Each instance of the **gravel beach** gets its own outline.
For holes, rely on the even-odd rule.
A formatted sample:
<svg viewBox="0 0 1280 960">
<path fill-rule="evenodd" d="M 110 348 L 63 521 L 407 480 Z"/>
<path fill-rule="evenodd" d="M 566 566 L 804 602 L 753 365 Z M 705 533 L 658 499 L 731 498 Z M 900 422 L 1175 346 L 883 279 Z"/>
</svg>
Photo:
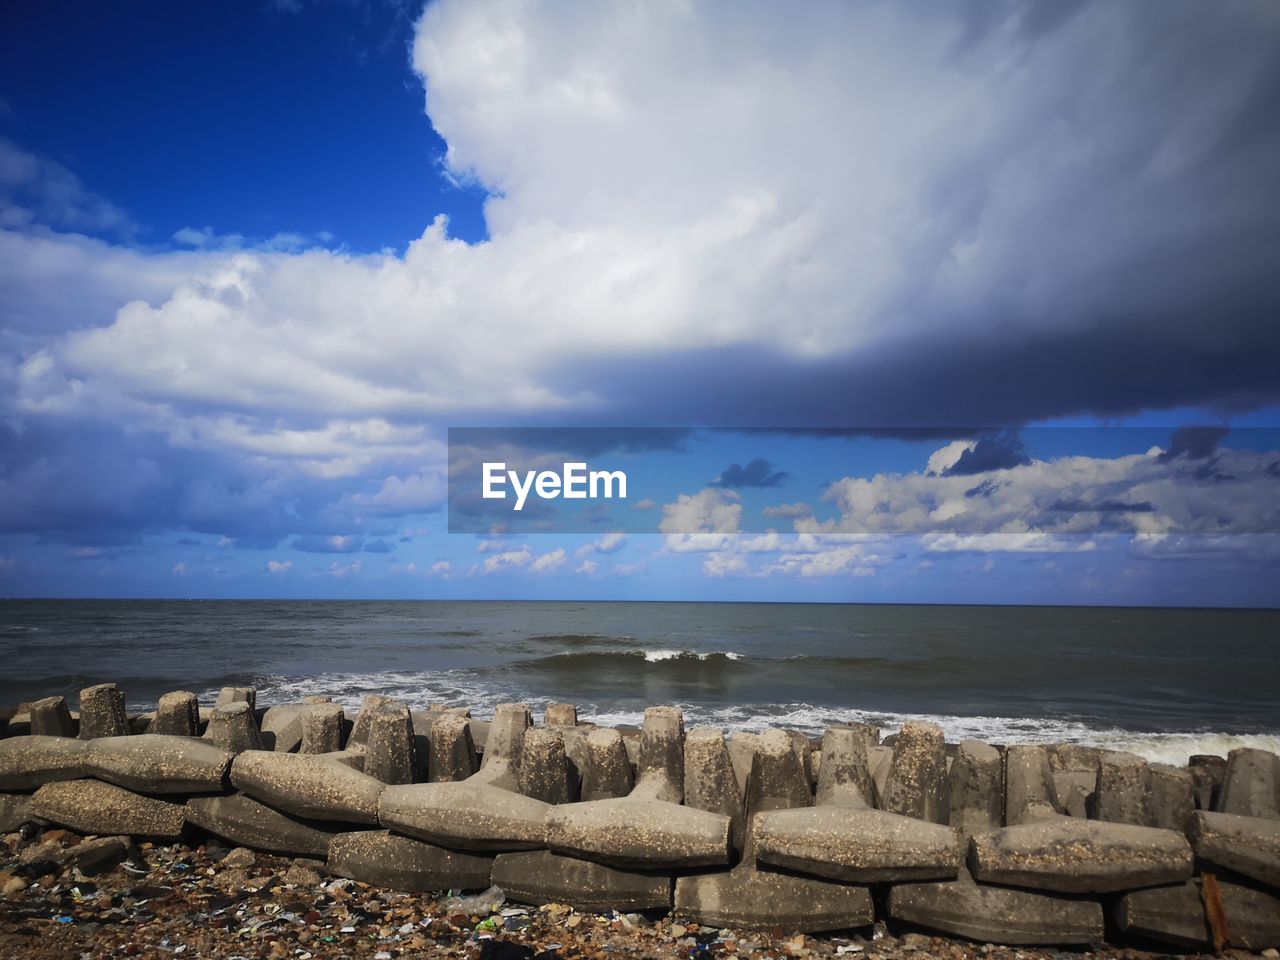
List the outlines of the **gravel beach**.
<svg viewBox="0 0 1280 960">
<path fill-rule="evenodd" d="M 647 958 L 753 957 L 762 958 L 847 956 L 877 960 L 938 958 L 1000 960 L 1115 958 L 1150 960 L 1164 954 L 1132 949 L 1085 951 L 1003 947 L 955 941 L 912 932 L 876 930 L 869 935 L 802 936 L 780 929 L 764 932 L 705 928 L 663 915 L 581 913 L 556 903 L 534 908 L 508 902 L 497 890 L 470 897 L 397 892 L 327 875 L 320 862 L 271 856 L 209 843 L 202 846 L 134 844 L 124 838 L 84 838 L 65 830 L 6 834 L 0 860 L 0 956 L 17 958 L 170 957 L 324 960 L 352 957 L 370 958 L 461 957 L 489 960 L 628 957 Z"/>
</svg>

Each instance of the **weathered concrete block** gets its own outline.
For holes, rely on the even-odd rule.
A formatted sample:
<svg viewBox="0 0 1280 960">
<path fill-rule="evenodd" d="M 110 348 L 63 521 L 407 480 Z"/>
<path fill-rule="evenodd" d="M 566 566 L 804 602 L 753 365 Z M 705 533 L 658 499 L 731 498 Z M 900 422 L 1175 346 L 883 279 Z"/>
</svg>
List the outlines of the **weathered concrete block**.
<svg viewBox="0 0 1280 960">
<path fill-rule="evenodd" d="M 262 746 L 258 728 L 251 705 L 247 701 L 239 700 L 213 709 L 210 713 L 204 739 L 235 753 L 251 750 L 261 750 Z"/>
<path fill-rule="evenodd" d="M 387 786 L 376 779 L 321 757 L 263 751 L 246 751 L 236 757 L 231 766 L 231 781 L 238 789 L 278 809 L 304 818 L 342 822 L 377 825 L 378 800 Z"/>
<path fill-rule="evenodd" d="M 79 735 L 81 739 L 126 736 L 129 732 L 125 708 L 124 695 L 115 683 L 103 683 L 83 689 L 80 693 L 80 724 Z"/>
<path fill-rule="evenodd" d="M 876 806 L 883 806 L 888 783 L 889 774 L 892 764 L 893 750 L 891 746 L 881 744 L 868 749 L 868 759 L 873 783 L 876 793 Z"/>
<path fill-rule="evenodd" d="M 1077 744 L 1060 743 L 1047 746 L 1047 755 L 1051 772 L 1087 772 L 1095 778 L 1103 750 L 1099 748 Z"/>
<path fill-rule="evenodd" d="M 1221 789 L 1225 780 L 1227 764 L 1226 758 L 1214 755 L 1192 755 L 1189 760 L 1188 767 L 1194 778 L 1196 790 L 1196 808 L 1206 810 L 1215 810 L 1220 802 Z"/>
<path fill-rule="evenodd" d="M 1004 792 L 1003 773 L 1003 758 L 996 748 L 976 740 L 967 740 L 960 743 L 948 775 L 949 825 L 967 836 L 997 828 L 1002 825 Z"/>
<path fill-rule="evenodd" d="M 1106 750 L 1101 756 L 1091 813 L 1095 819 L 1111 822 L 1132 824 L 1139 826 L 1155 826 L 1151 805 L 1152 781 L 1149 763 L 1136 755 Z"/>
<path fill-rule="evenodd" d="M 363 772 L 385 783 L 392 784 L 413 783 L 416 766 L 413 724 L 409 709 L 401 705 L 387 706 L 376 712 L 369 718 Z"/>
<path fill-rule="evenodd" d="M 367 742 L 369 729 L 372 717 L 388 707 L 400 706 L 393 698 L 378 694 L 369 694 L 364 697 L 352 729 L 348 738 L 348 747 L 365 746 Z"/>
<path fill-rule="evenodd" d="M 1097 771 L 1062 770 L 1052 772 L 1052 779 L 1055 795 L 1062 810 L 1066 815 L 1083 819 L 1087 819 L 1093 806 L 1093 799 L 1097 784 Z M 1047 814 L 1048 808 L 1040 808 Z"/>
<path fill-rule="evenodd" d="M 162 794 L 182 794 L 220 792 L 228 787 L 230 767 L 234 754 L 214 744 L 193 738 L 161 735 L 105 737 L 88 742 L 84 755 L 89 771 L 97 778 L 134 791 Z"/>
<path fill-rule="evenodd" d="M 945 934 L 991 943 L 1014 945 L 1068 945 L 1101 944 L 1105 939 L 1102 905 L 1097 900 L 1063 897 L 1006 887 L 979 884 L 963 869 L 956 880 L 942 882 L 902 884 L 891 887 L 888 900 L 889 915 L 895 919 Z"/>
<path fill-rule="evenodd" d="M 659 706 L 646 709 L 640 737 L 640 753 L 636 784 L 630 796 L 635 799 L 663 801 L 674 804 L 682 804 L 684 789 L 684 770 L 683 765 L 684 733 L 682 712 L 676 707 Z"/>
<path fill-rule="evenodd" d="M 445 714 L 433 721 L 429 733 L 429 778 L 431 782 L 456 782 L 468 779 L 477 772 L 476 752 L 471 733 L 471 720 L 456 714 Z"/>
<path fill-rule="evenodd" d="M 1154 826 L 1186 833 L 1195 811 L 1194 792 L 1194 779 L 1189 769 L 1163 764 L 1150 764 L 1150 770 L 1152 790 L 1150 801 Z"/>
<path fill-rule="evenodd" d="M 954 878 L 965 858 L 964 836 L 954 828 L 868 808 L 818 806 L 810 809 L 802 808 L 761 812 L 754 817 L 752 830 L 756 857 L 763 863 L 844 882 L 861 883 Z"/>
<path fill-rule="evenodd" d="M 585 740 L 586 756 L 582 768 L 581 798 L 584 802 L 623 797 L 630 793 L 634 785 L 632 769 L 628 759 L 622 736 L 617 730 L 605 728 L 591 731 Z"/>
<path fill-rule="evenodd" d="M 1148 889 L 1128 893 L 1117 901 L 1114 910 L 1117 927 L 1124 932 L 1147 937 L 1184 948 L 1197 949 L 1211 945 L 1212 939 L 1198 884 L 1192 880 L 1182 884 Z"/>
<path fill-rule="evenodd" d="M 614 910 L 621 912 L 670 909 L 672 901 L 672 877 L 664 874 L 619 870 L 598 863 L 542 850 L 533 852 L 499 854 L 494 862 L 491 882 L 505 891 L 510 899 L 538 906 L 548 902 L 566 903 L 581 911 L 603 912 Z"/>
<path fill-rule="evenodd" d="M 813 802 L 808 777 L 792 740 L 785 732 L 777 729 L 769 729 L 757 740 L 751 770 L 746 783 L 745 802 L 749 818 L 761 812 L 811 806 Z"/>
<path fill-rule="evenodd" d="M 467 781 L 389 786 L 382 796 L 378 811 L 381 825 L 397 832 L 456 849 L 495 851 L 535 849 L 545 846 L 545 825 L 548 813 L 555 808 L 544 802 L 473 779 Z"/>
<path fill-rule="evenodd" d="M 330 845 L 327 862 L 328 869 L 335 874 L 362 882 L 417 892 L 434 892 L 452 889 L 481 890 L 489 887 L 493 857 L 447 850 L 422 841 L 378 830 L 342 833 L 334 837 Z"/>
<path fill-rule="evenodd" d="M 303 719 L 306 709 L 305 704 L 289 703 L 276 705 L 269 708 L 263 714 L 260 725 L 260 736 L 261 748 L 281 752 L 296 752 L 300 750 L 303 734 Z"/>
<path fill-rule="evenodd" d="M 518 775 L 519 793 L 550 804 L 564 804 L 572 801 L 569 767 L 562 734 L 556 730 L 543 727 L 528 729 L 524 735 Z"/>
<path fill-rule="evenodd" d="M 187 821 L 236 845 L 289 855 L 322 858 L 327 856 L 330 840 L 341 828 L 334 824 L 294 817 L 274 809 L 244 794 L 233 794 L 228 796 L 191 798 L 185 804 Z"/>
<path fill-rule="evenodd" d="M 729 740 L 729 751 L 735 774 L 740 790 L 745 794 L 746 785 L 754 759 L 755 753 L 759 743 L 759 735 L 751 732 L 739 731 L 732 734 Z"/>
<path fill-rule="evenodd" d="M 1015 746 L 1006 747 L 1004 760 L 1005 804 L 1004 823 L 1009 826 L 1063 813 L 1064 809 L 1058 797 L 1050 765 L 1048 750 L 1042 746 Z"/>
<path fill-rule="evenodd" d="M 31 736 L 76 737 L 77 727 L 62 696 L 52 696 L 29 703 L 30 731 Z"/>
<path fill-rule="evenodd" d="M 617 866 L 657 869 L 674 869 L 727 865 L 730 857 L 730 819 L 723 815 L 657 800 L 639 800 L 628 797 L 551 807 L 546 820 L 546 844 L 556 851 Z"/>
<path fill-rule="evenodd" d="M 868 888 L 834 883 L 757 869 L 740 867 L 726 872 L 678 877 L 675 888 L 674 913 L 704 925 L 763 930 L 779 927 L 785 930 L 809 933 L 856 928 L 870 925 L 875 919 L 873 903 Z"/>
<path fill-rule="evenodd" d="M 144 796 L 114 785 L 91 779 L 47 783 L 33 794 L 30 806 L 31 815 L 72 829 L 84 834 L 141 836 L 175 840 L 181 835 L 185 821 L 183 805 Z"/>
<path fill-rule="evenodd" d="M 821 761 L 816 788 L 816 803 L 820 805 L 869 807 L 874 805 L 875 788 L 872 782 L 867 754 L 869 735 L 866 730 L 845 726 L 826 728 L 822 742 Z"/>
<path fill-rule="evenodd" d="M 1273 887 L 1280 887 L 1280 822 L 1272 819 L 1206 811 L 1198 811 L 1193 817 L 1189 834 L 1197 857 Z"/>
<path fill-rule="evenodd" d="M 1265 750 L 1250 748 L 1230 750 L 1218 806 L 1218 812 L 1280 820 L 1280 756 Z"/>
<path fill-rule="evenodd" d="M 548 726 L 576 726 L 578 722 L 576 705 L 565 703 L 554 703 L 547 706 L 544 715 L 544 724 Z"/>
<path fill-rule="evenodd" d="M 342 738 L 345 716 L 343 709 L 340 705 L 332 703 L 317 703 L 301 706 L 298 715 L 301 737 L 298 747 L 298 753 L 310 755 L 334 753 L 342 750 Z"/>
<path fill-rule="evenodd" d="M 731 819 L 731 839 L 735 848 L 741 849 L 744 839 L 745 814 L 743 793 L 739 786 L 723 731 L 714 727 L 699 727 L 689 732 L 685 742 L 685 805 L 691 808 L 721 814 Z"/>
<path fill-rule="evenodd" d="M 477 783 L 484 783 L 506 791 L 517 792 L 519 784 L 519 766 L 522 754 L 525 733 L 533 723 L 528 705 L 521 703 L 497 704 L 487 738 L 480 769 L 472 779 Z"/>
<path fill-rule="evenodd" d="M 199 701 L 196 694 L 189 691 L 173 691 L 162 695 L 158 702 L 154 719 L 148 729 L 149 734 L 196 737 L 199 733 L 200 721 Z"/>
<path fill-rule="evenodd" d="M 933 724 L 909 721 L 903 725 L 895 744 L 882 805 L 886 811 L 940 824 L 949 823 L 949 807 L 947 793 L 947 774 L 944 737 L 941 728 Z"/>
<path fill-rule="evenodd" d="M 85 753 L 87 742 L 62 736 L 32 735 L 0 740 L 0 790 L 33 790 L 48 782 L 80 779 L 91 775 Z"/>
<path fill-rule="evenodd" d="M 977 881 L 1068 893 L 1101 893 L 1178 882 L 1191 877 L 1193 858 L 1187 839 L 1174 831 L 1110 822 L 1084 821 L 1063 817 L 1054 817 L 1006 827 L 972 838 L 970 870 Z"/>
<path fill-rule="evenodd" d="M 250 686 L 229 686 L 221 688 L 216 698 L 214 706 L 215 709 L 228 707 L 236 703 L 246 703 L 251 713 L 256 711 L 256 690 Z"/>
<path fill-rule="evenodd" d="M 7 793 L 0 793 L 0 834 L 17 831 L 24 823 L 32 818 L 29 811 L 31 796 L 25 793 Z"/>
</svg>

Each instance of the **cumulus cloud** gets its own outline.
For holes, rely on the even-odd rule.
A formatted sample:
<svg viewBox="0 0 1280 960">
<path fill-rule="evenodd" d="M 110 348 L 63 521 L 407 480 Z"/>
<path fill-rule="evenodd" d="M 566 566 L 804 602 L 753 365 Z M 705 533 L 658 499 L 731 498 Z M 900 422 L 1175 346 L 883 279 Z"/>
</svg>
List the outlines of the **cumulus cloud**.
<svg viewBox="0 0 1280 960">
<path fill-rule="evenodd" d="M 1280 142 L 1269 112 L 1277 97 L 1274 4 L 1080 3 L 1048 17 L 1024 5 L 812 5 L 798 18 L 770 5 L 624 7 L 444 1 L 430 4 L 417 28 L 412 55 L 453 176 L 488 187 L 488 243 L 467 246 L 438 218 L 400 254 L 333 251 L 286 234 L 272 245 L 233 249 L 199 227 L 182 232 L 183 251 L 143 251 L 71 232 L 126 230 L 122 215 L 58 168 L 9 144 L 0 156 L 0 315 L 11 335 L 0 349 L 0 415 L 15 436 L 62 425 L 62 449 L 5 453 L 5 484 L 59 487 L 58 503 L 88 504 L 75 517 L 0 508 L 3 530 L 95 525 L 135 535 L 160 523 L 275 542 L 288 535 L 364 534 L 367 516 L 436 508 L 445 464 L 435 429 L 449 418 L 820 425 L 866 416 L 873 425 L 1019 422 L 1049 416 L 1203 404 L 1256 405 L 1280 399 L 1272 359 L 1280 350 L 1280 296 L 1270 276 L 1280 217 L 1271 188 Z M 115 483 L 121 461 L 158 447 L 162 473 L 120 501 L 93 493 L 99 473 Z M 122 422 L 121 446 L 77 470 L 74 425 L 106 435 Z M 988 471 L 978 438 L 933 471 Z M 733 503 L 697 532 L 723 534 Z M 208 464 L 180 465 L 193 450 L 219 461 L 209 480 Z M 938 511 L 918 497 L 903 510 Z M 965 500 L 946 488 L 946 510 Z M 1003 472 L 1036 470 L 1012 459 Z"/>
<path fill-rule="evenodd" d="M 566 561 L 566 551 L 562 548 L 557 548 L 537 557 L 529 566 L 530 571 L 534 573 L 550 573 L 562 567 Z"/>
<path fill-rule="evenodd" d="M 273 574 L 285 574 L 292 570 L 293 566 L 292 561 L 286 560 L 282 561 L 272 560 L 267 561 L 267 572 Z"/>
</svg>

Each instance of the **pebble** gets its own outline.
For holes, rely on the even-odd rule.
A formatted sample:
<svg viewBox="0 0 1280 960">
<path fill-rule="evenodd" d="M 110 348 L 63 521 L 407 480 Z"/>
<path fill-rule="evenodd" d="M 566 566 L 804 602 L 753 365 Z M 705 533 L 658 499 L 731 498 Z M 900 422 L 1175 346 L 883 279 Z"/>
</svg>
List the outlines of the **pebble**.
<svg viewBox="0 0 1280 960">
<path fill-rule="evenodd" d="M 257 862 L 256 854 L 251 850 L 247 848 L 240 847 L 234 849 L 223 858 L 221 862 L 224 867 L 231 868 L 249 868 L 255 866 Z"/>
</svg>

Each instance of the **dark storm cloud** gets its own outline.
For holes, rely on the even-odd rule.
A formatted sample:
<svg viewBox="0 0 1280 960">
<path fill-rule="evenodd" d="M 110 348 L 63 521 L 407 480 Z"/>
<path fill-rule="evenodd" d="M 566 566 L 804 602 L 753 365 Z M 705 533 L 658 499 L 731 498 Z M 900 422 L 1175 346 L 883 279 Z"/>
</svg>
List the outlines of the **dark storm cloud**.
<svg viewBox="0 0 1280 960">
<path fill-rule="evenodd" d="M 1216 452 L 1221 442 L 1230 432 L 1229 428 L 1212 426 L 1183 426 L 1174 431 L 1168 448 L 1156 458 L 1162 462 L 1169 462 L 1183 455 L 1189 460 L 1203 460 L 1212 457 Z"/>
<path fill-rule="evenodd" d="M 760 458 L 754 458 L 744 466 L 735 462 L 722 472 L 712 485 L 731 489 L 779 487 L 785 483 L 789 476 L 788 472 L 776 470 L 770 461 Z"/>
<path fill-rule="evenodd" d="M 943 471 L 943 476 L 966 476 L 998 470 L 1004 470 L 1027 464 L 1031 461 L 1025 452 L 1023 441 L 1014 433 L 1009 432 L 979 438 L 970 449 L 964 450 L 953 465 Z"/>
</svg>

